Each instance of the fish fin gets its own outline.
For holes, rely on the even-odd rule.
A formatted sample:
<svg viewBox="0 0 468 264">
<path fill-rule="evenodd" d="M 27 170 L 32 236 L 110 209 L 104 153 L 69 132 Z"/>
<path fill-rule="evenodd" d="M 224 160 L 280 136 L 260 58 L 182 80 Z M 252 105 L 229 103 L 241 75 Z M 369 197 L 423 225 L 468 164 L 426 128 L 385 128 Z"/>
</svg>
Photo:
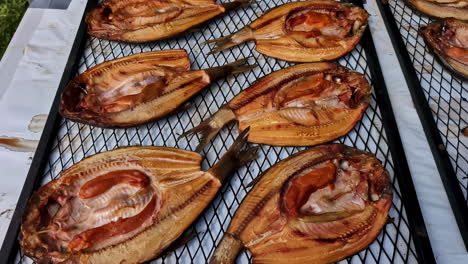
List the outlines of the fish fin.
<svg viewBox="0 0 468 264">
<path fill-rule="evenodd" d="M 253 31 L 249 28 L 251 27 L 246 26 L 239 31 L 235 33 L 228 36 L 212 40 L 209 40 L 205 42 L 207 44 L 214 43 L 214 46 L 211 52 L 208 53 L 208 55 L 212 54 L 217 53 L 223 50 L 240 44 L 249 40 L 254 39 Z"/>
<path fill-rule="evenodd" d="M 194 135 L 199 134 L 200 136 L 200 141 L 195 151 L 200 152 L 221 129 L 227 124 L 232 121 L 236 119 L 234 112 L 227 106 L 222 106 L 213 116 L 206 120 L 202 122 L 197 126 L 187 131 L 178 137 L 180 138 L 189 136 L 193 137 Z"/>
<path fill-rule="evenodd" d="M 241 132 L 235 141 L 232 145 L 219 161 L 209 170 L 213 175 L 220 179 L 222 183 L 226 181 L 233 172 L 233 171 L 258 157 L 258 147 L 250 147 L 243 149 L 246 145 L 249 131 L 251 127 L 249 127 Z"/>
<path fill-rule="evenodd" d="M 210 80 L 213 81 L 224 77 L 231 74 L 235 74 L 247 71 L 254 68 L 258 66 L 259 65 L 255 64 L 249 65 L 248 62 L 249 57 L 241 59 L 240 59 L 222 66 L 215 67 L 206 69 L 204 71 L 210 76 Z"/>
<path fill-rule="evenodd" d="M 242 166 L 258 158 L 258 154 L 259 146 L 254 146 L 256 147 L 251 147 L 247 149 L 240 152 L 238 157 L 240 166 Z"/>
</svg>

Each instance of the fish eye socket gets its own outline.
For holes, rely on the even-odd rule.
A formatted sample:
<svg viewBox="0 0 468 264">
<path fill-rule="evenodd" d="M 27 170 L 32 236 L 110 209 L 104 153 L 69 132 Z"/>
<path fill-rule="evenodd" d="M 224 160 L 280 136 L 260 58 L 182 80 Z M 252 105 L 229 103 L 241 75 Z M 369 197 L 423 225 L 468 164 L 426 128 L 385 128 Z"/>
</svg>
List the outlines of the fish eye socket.
<svg viewBox="0 0 468 264">
<path fill-rule="evenodd" d="M 107 6 L 103 8 L 102 12 L 103 16 L 109 19 L 112 19 L 112 13 L 113 13 L 111 8 Z"/>
</svg>

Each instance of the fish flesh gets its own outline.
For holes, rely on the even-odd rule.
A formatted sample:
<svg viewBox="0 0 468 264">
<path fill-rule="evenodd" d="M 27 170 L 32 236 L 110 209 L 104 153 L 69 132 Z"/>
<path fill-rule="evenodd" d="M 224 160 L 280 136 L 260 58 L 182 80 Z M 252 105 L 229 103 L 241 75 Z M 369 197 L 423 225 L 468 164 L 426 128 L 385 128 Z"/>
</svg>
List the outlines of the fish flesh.
<svg viewBox="0 0 468 264">
<path fill-rule="evenodd" d="M 241 134 L 228 151 L 213 167 L 206 171 L 201 170 L 202 156 L 194 152 L 164 147 L 126 147 L 94 155 L 79 162 L 61 173 L 60 177 L 48 183 L 33 194 L 27 207 L 21 229 L 22 237 L 20 244 L 24 253 L 39 263 L 141 263 L 157 256 L 184 232 L 208 205 L 221 187 L 237 168 L 256 158 L 257 148 L 244 148 L 247 130 Z"/>
<path fill-rule="evenodd" d="M 370 102 L 371 90 L 370 85 L 363 74 L 352 71 L 335 63 L 329 63 L 321 62 L 295 65 L 269 74 L 236 96 L 228 103 L 222 106 L 212 117 L 186 132 L 182 136 L 200 135 L 201 139 L 196 151 L 200 151 L 219 131 L 224 126 L 231 121 L 238 120 L 240 131 L 250 126 L 249 142 L 280 146 L 303 146 L 314 145 L 330 141 L 347 134 L 361 118 Z"/>
<path fill-rule="evenodd" d="M 338 144 L 314 147 L 298 153 L 278 163 L 265 172 L 242 202 L 231 221 L 230 225 L 210 260 L 210 264 L 233 263 L 241 250 L 245 248 L 252 252 L 253 263 L 311 263 L 318 264 L 339 261 L 364 249 L 375 239 L 387 222 L 389 210 L 392 203 L 392 187 L 387 173 L 378 159 L 372 154 L 361 150 Z"/>
<path fill-rule="evenodd" d="M 462 20 L 468 20 L 468 0 L 405 0 L 408 4 L 421 12 L 430 16 L 441 18 L 454 18 Z"/>
<path fill-rule="evenodd" d="M 246 0 L 237 0 L 233 2 L 221 4 L 216 4 L 214 0 L 107 0 L 97 5 L 99 6 L 88 13 L 85 20 L 88 26 L 88 34 L 97 38 L 139 43 L 157 40 L 178 35 L 196 27 L 205 22 L 231 10 L 250 5 L 250 2 Z"/>
<path fill-rule="evenodd" d="M 421 28 L 421 33 L 427 45 L 442 63 L 442 64 L 462 77 L 468 80 L 468 23 L 466 22 L 455 19 L 444 19 L 430 24 Z M 466 12 L 468 13 L 468 8 Z"/>
<path fill-rule="evenodd" d="M 368 13 L 363 9 L 350 4 L 331 1 L 306 1 L 288 3 L 272 9 L 267 13 L 239 31 L 229 36 L 214 40 L 207 41 L 207 43 L 215 43 L 212 54 L 253 39 L 256 44 L 256 50 L 260 53 L 283 60 L 295 62 L 313 62 L 336 59 L 351 51 L 357 45 L 365 30 L 368 22 Z"/>
<path fill-rule="evenodd" d="M 90 125 L 102 127 L 129 127 L 156 120 L 178 111 L 183 107 L 183 103 L 199 92 L 213 81 L 231 74 L 242 72 L 252 68 L 257 65 L 245 65 L 248 59 L 242 59 L 223 66 L 200 70 L 191 70 L 189 57 L 185 50 L 166 50 L 162 51 L 145 52 L 105 62 L 93 67 L 71 80 L 62 94 L 60 105 L 60 113 L 68 119 Z"/>
</svg>

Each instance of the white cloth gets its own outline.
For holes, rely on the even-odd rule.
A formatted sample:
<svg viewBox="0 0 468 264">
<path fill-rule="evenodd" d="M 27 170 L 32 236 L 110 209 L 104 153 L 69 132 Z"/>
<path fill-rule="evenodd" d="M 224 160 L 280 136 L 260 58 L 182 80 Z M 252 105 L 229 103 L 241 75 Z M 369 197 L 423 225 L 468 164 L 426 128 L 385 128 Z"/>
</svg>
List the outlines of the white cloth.
<svg viewBox="0 0 468 264">
<path fill-rule="evenodd" d="M 64 10 L 29 8 L 26 12 L 7 50 L 0 63 L 0 115 L 0 136 L 17 137 L 32 140 L 38 140 L 42 134 L 30 131 L 28 127 L 33 117 L 40 114 L 48 114 L 58 86 L 86 4 L 87 0 L 73 0 L 68 9 Z M 2 174 L 0 189 L 0 239 L 2 243 L 31 163 L 34 152 L 16 152 L 0 147 L 0 170 Z"/>
</svg>

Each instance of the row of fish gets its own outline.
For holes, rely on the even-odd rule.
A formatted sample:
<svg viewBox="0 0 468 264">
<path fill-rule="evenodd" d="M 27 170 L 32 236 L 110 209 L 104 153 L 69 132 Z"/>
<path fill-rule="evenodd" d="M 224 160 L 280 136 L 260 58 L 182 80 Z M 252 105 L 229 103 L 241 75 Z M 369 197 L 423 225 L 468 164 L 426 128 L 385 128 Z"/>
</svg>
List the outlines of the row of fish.
<svg viewBox="0 0 468 264">
<path fill-rule="evenodd" d="M 40 263 L 141 263 L 161 255 L 202 213 L 234 171 L 257 157 L 257 147 L 247 147 L 246 142 L 283 146 L 312 146 L 328 142 L 347 134 L 361 118 L 370 103 L 371 87 L 365 76 L 334 63 L 319 61 L 337 59 L 355 48 L 366 28 L 368 14 L 361 7 L 330 1 L 308 1 L 288 3 L 273 9 L 236 33 L 214 41 L 216 52 L 253 39 L 260 53 L 284 60 L 309 63 L 295 65 L 269 74 L 236 96 L 211 117 L 181 136 L 200 134 L 201 140 L 196 152 L 164 147 L 126 147 L 94 155 L 77 163 L 33 194 L 26 209 L 21 231 L 21 246 L 24 253 Z M 340 260 L 365 248 L 375 239 L 385 225 L 392 200 L 392 186 L 387 173 L 378 159 L 370 153 L 339 144 L 325 144 L 302 151 L 278 163 L 262 174 L 235 214 L 228 229 L 212 256 L 210 263 L 233 263 L 242 249 L 249 248 L 255 263 L 327 263 Z M 186 50 L 167 50 L 142 53 L 99 64 L 71 80 L 63 92 L 59 112 L 65 117 L 78 122 L 100 127 L 129 127 L 160 119 L 184 108 L 184 103 L 217 79 L 255 68 L 243 59 L 222 66 L 192 71 Z M 100 38 L 133 42 L 151 41 L 177 35 L 227 11 L 250 4 L 246 0 L 219 5 L 210 0 L 106 0 L 86 17 L 89 34 Z M 202 156 L 198 153 L 228 122 L 238 121 L 240 135 L 222 158 L 206 172 L 201 169 Z"/>
<path fill-rule="evenodd" d="M 213 52 L 218 52 L 224 49 L 238 45 L 244 42 L 254 40 L 256 44 L 257 51 L 266 55 L 284 60 L 296 62 L 311 62 L 336 59 L 353 49 L 360 39 L 367 25 L 368 13 L 361 8 L 349 4 L 332 1 L 307 1 L 288 3 L 269 11 L 236 33 L 220 39 L 208 41 L 216 44 Z M 105 39 L 132 42 L 144 42 L 157 40 L 177 35 L 206 21 L 225 12 L 251 4 L 243 0 L 237 1 L 221 5 L 215 4 L 214 0 L 171 0 L 167 1 L 157 0 L 107 0 L 101 4 L 87 16 L 88 33 L 93 36 Z"/>
<path fill-rule="evenodd" d="M 192 224 L 214 198 L 216 194 L 235 169 L 256 158 L 257 148 L 243 148 L 248 134 L 247 129 L 239 137 L 220 161 L 207 171 L 201 171 L 202 156 L 195 152 L 163 147 L 127 147 L 94 155 L 79 162 L 62 173 L 60 177 L 41 188 L 31 197 L 22 226 L 22 236 L 21 245 L 24 253 L 40 263 L 141 263 L 158 256 Z M 249 249 L 256 263 L 327 263 L 337 261 L 360 251 L 373 241 L 386 223 L 392 199 L 391 184 L 387 173 L 380 162 L 370 153 L 338 144 L 332 144 L 314 147 L 296 154 L 278 163 L 263 174 L 237 210 L 226 233 L 214 253 L 210 263 L 234 263 L 239 252 L 245 248 Z"/>
<path fill-rule="evenodd" d="M 254 40 L 257 51 L 266 55 L 284 60 L 296 62 L 309 62 L 335 59 L 352 50 L 362 36 L 367 24 L 368 14 L 363 10 L 348 4 L 326 1 L 322 1 L 311 4 L 311 1 L 289 3 L 274 9 L 232 35 L 207 42 L 216 44 L 212 52 L 218 52 L 224 49 L 238 45 L 244 42 Z M 246 0 L 239 0 L 225 4 L 217 4 L 211 0 L 191 0 L 187 1 L 173 0 L 168 1 L 156 0 L 107 0 L 87 16 L 88 30 L 90 35 L 105 39 L 133 42 L 146 42 L 174 36 L 198 27 L 203 23 L 226 12 L 252 4 Z M 444 65 L 463 77 L 468 79 L 468 25 L 463 21 L 468 21 L 468 2 L 464 0 L 404 0 L 418 10 L 431 16 L 445 19 L 428 26 L 421 31 L 427 44 Z"/>
<path fill-rule="evenodd" d="M 436 56 L 443 65 L 464 79 L 468 79 L 468 1 L 464 0 L 404 0 L 409 4 L 423 13 L 436 18 L 441 19 L 421 28 L 420 32 L 423 37 L 425 42 L 429 48 Z"/>
</svg>

